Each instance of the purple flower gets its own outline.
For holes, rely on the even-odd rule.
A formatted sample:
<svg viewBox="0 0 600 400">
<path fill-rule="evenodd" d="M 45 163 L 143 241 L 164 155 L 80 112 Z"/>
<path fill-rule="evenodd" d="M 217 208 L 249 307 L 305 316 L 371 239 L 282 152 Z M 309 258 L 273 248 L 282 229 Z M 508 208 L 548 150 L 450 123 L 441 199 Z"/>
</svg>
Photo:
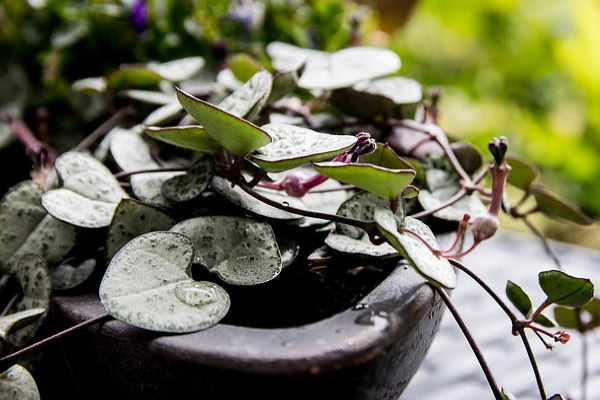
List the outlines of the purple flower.
<svg viewBox="0 0 600 400">
<path fill-rule="evenodd" d="M 136 32 L 141 33 L 147 29 L 148 25 L 148 6 L 145 0 L 136 0 L 131 9 L 130 14 L 131 22 L 133 27 Z"/>
</svg>

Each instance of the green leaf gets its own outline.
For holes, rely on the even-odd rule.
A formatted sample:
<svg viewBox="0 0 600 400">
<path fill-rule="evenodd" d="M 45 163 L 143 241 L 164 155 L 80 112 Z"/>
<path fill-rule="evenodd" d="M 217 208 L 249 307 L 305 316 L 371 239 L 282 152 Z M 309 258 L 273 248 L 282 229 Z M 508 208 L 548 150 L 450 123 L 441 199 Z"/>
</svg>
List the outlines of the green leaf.
<svg viewBox="0 0 600 400">
<path fill-rule="evenodd" d="M 27 370 L 19 364 L 15 364 L 2 373 L 0 375 L 0 398 L 3 400 L 40 400 L 40 395 L 35 380 Z"/>
<path fill-rule="evenodd" d="M 507 163 L 512 167 L 507 179 L 507 182 L 512 185 L 523 190 L 527 191 L 532 183 L 539 177 L 540 173 L 536 165 L 524 159 L 513 156 L 507 156 L 506 159 Z"/>
<path fill-rule="evenodd" d="M 162 231 L 170 229 L 175 223 L 173 219 L 161 211 L 155 208 L 131 199 L 123 199 L 119 204 L 116 210 L 108 231 L 106 240 L 107 256 L 110 260 L 130 239 L 152 231 Z"/>
<path fill-rule="evenodd" d="M 556 323 L 547 317 L 542 314 L 539 314 L 534 321 L 536 323 L 545 327 L 547 327 L 551 328 L 556 326 Z"/>
<path fill-rule="evenodd" d="M 376 222 L 381 233 L 388 241 L 391 245 L 399 251 L 422 276 L 435 286 L 441 286 L 452 289 L 456 286 L 456 273 L 446 258 L 437 256 L 418 238 L 413 234 L 417 234 L 433 248 L 438 248 L 439 246 L 435 237 L 428 226 L 416 219 L 410 217 L 406 217 L 401 227 L 415 233 L 412 234 L 399 231 L 396 221 L 396 217 L 389 208 L 381 207 L 377 207 L 374 216 Z"/>
<path fill-rule="evenodd" d="M 377 143 L 376 148 L 374 151 L 368 154 L 361 156 L 361 160 L 366 163 L 372 164 L 374 165 L 391 169 L 414 169 L 410 163 L 401 157 L 399 157 L 393 149 L 386 143 Z"/>
<path fill-rule="evenodd" d="M 15 277 L 21 288 L 24 296 L 11 308 L 10 312 L 19 312 L 36 308 L 43 308 L 48 310 L 50 305 L 51 287 L 50 275 L 46 263 L 43 258 L 35 254 L 25 254 L 6 272 Z M 45 318 L 45 314 L 39 317 L 37 321 L 18 331 L 10 337 L 11 343 L 16 346 L 22 346 L 28 343 L 35 335 L 38 329 Z"/>
<path fill-rule="evenodd" d="M 351 88 L 339 89 L 333 92 L 329 99 L 331 103 L 345 113 L 363 119 L 379 117 L 388 118 L 399 118 L 403 117 L 403 109 L 408 108 L 401 106 L 413 105 L 421 101 L 422 97 L 422 89 L 419 83 L 411 79 L 395 76 L 397 77 L 385 78 L 369 81 L 369 80 L 356 83 Z"/>
<path fill-rule="evenodd" d="M 556 270 L 540 272 L 538 276 L 540 286 L 548 297 L 548 301 L 560 305 L 571 307 L 580 307 L 591 301 L 594 295 L 594 285 L 589 279 L 573 277 L 563 272 Z"/>
<path fill-rule="evenodd" d="M 195 126 L 181 126 L 160 128 L 156 127 L 148 127 L 144 129 L 144 132 L 153 138 L 166 143 L 180 147 L 197 151 L 211 153 L 216 153 L 221 147 L 202 127 L 197 125 Z"/>
<path fill-rule="evenodd" d="M 582 225 L 590 225 L 594 223 L 594 220 L 586 215 L 573 204 L 554 193 L 542 185 L 536 184 L 532 184 L 529 189 L 530 192 L 534 197 L 536 201 L 537 207 L 542 213 L 549 217 L 568 221 Z"/>
<path fill-rule="evenodd" d="M 261 70 L 261 65 L 255 58 L 250 55 L 246 53 L 238 53 L 231 56 L 228 61 L 229 68 L 230 68 L 233 74 L 238 80 L 242 82 L 246 82 L 249 80 L 257 73 Z"/>
<path fill-rule="evenodd" d="M 273 65 L 277 70 L 284 71 L 296 70 L 304 63 L 304 70 L 298 84 L 301 88 L 329 90 L 349 87 L 361 81 L 372 79 L 396 72 L 400 67 L 400 59 L 394 51 L 372 47 L 351 47 L 332 53 L 299 48 L 295 46 L 279 42 L 272 42 L 267 47 L 267 52 L 272 58 Z"/>
<path fill-rule="evenodd" d="M 184 236 L 173 232 L 151 232 L 135 238 L 119 251 L 112 260 L 102 281 L 99 293 L 102 304 L 108 313 L 119 320 L 141 328 L 155 331 L 181 333 L 206 329 L 218 323 L 226 314 L 230 305 L 229 295 L 219 286 L 210 282 L 194 281 L 188 277 L 194 254 L 193 246 L 190 240 Z"/>
<path fill-rule="evenodd" d="M 105 92 L 107 88 L 107 80 L 103 77 L 90 77 L 75 81 L 71 86 L 72 90 L 77 92 L 88 93 L 96 94 Z"/>
<path fill-rule="evenodd" d="M 270 225 L 252 219 L 224 216 L 210 216 L 189 219 L 179 223 L 173 227 L 170 231 L 180 233 L 190 238 L 194 244 L 195 256 L 195 262 L 202 265 L 211 272 L 217 273 L 222 280 L 228 283 L 236 285 L 253 285 L 266 282 L 274 278 L 281 272 L 282 266 L 281 258 L 276 240 Z"/>
<path fill-rule="evenodd" d="M 92 274 L 96 266 L 96 260 L 92 258 L 84 261 L 78 265 L 74 266 L 67 262 L 64 262 L 55 267 L 50 270 L 50 274 L 53 290 L 66 290 L 74 288 L 85 282 Z"/>
<path fill-rule="evenodd" d="M 368 235 L 363 235 L 359 240 L 345 235 L 331 232 L 325 239 L 325 244 L 335 251 L 344 254 L 351 256 L 369 258 L 389 258 L 401 256 L 400 255 L 397 250 L 387 243 L 376 245 L 370 242 Z"/>
<path fill-rule="evenodd" d="M 252 120 L 256 117 L 268 99 L 271 90 L 272 82 L 272 77 L 269 72 L 262 70 L 255 74 L 252 78 L 219 103 L 218 108 L 236 117 Z"/>
<path fill-rule="evenodd" d="M 554 317 L 558 324 L 561 328 L 570 329 L 579 329 L 579 323 L 578 312 L 576 309 L 559 306 L 554 308 Z"/>
<path fill-rule="evenodd" d="M 524 317 L 528 318 L 532 310 L 532 305 L 531 301 L 529 297 L 524 291 L 521 287 L 509 280 L 507 283 L 505 291 L 508 298 L 515 307 L 521 312 Z"/>
<path fill-rule="evenodd" d="M 403 191 L 413 180 L 416 174 L 414 170 L 410 169 L 391 169 L 368 164 L 333 162 L 321 162 L 313 165 L 316 170 L 322 174 L 345 183 L 351 184 L 385 198 L 392 199 L 396 199 L 400 197 Z"/>
<path fill-rule="evenodd" d="M 341 204 L 335 214 L 349 218 L 356 219 L 367 222 L 374 222 L 374 216 L 375 208 L 379 206 L 390 208 L 390 201 L 377 196 L 368 192 L 359 192 Z M 336 232 L 354 239 L 362 240 L 368 234 L 363 230 L 353 226 L 336 222 Z M 397 225 L 401 225 L 405 216 L 403 204 L 401 202 L 395 213 Z"/>
<path fill-rule="evenodd" d="M 115 136 L 112 140 L 110 146 L 111 154 L 114 160 L 121 169 L 126 172 L 150 169 L 160 169 L 161 167 L 152 157 L 150 153 L 150 149 L 148 145 L 139 134 L 123 133 Z M 142 201 L 155 206 L 164 207 L 168 207 L 172 205 L 171 201 L 162 195 L 162 187 L 164 182 L 173 177 L 184 174 L 184 172 L 153 172 L 151 173 L 134 174 L 130 178 L 132 189 L 136 197 Z"/>
<path fill-rule="evenodd" d="M 353 136 L 343 135 L 334 135 L 317 132 L 312 130 L 291 125 L 281 124 L 270 124 L 260 127 L 272 137 L 273 141 L 269 144 L 257 150 L 253 157 L 253 161 L 269 172 L 279 172 L 292 169 L 306 164 L 331 158 L 352 148 L 357 139 Z"/>
<path fill-rule="evenodd" d="M 255 214 L 274 219 L 287 220 L 297 220 L 302 218 L 301 216 L 284 211 L 266 204 L 256 199 L 244 191 L 238 186 L 231 187 L 231 183 L 222 177 L 215 176 L 211 184 L 212 189 L 220 195 L 234 204 Z M 265 190 L 260 190 L 260 188 L 254 188 L 255 190 L 271 199 L 280 203 L 295 207 L 301 207 L 302 203 L 298 198 L 294 198 L 287 195 L 283 191 Z"/>
<path fill-rule="evenodd" d="M 64 257 L 73 247 L 75 243 L 75 228 L 71 225 L 58 220 L 48 214 L 41 205 L 40 200 L 44 189 L 37 183 L 30 181 L 24 181 L 10 189 L 0 204 L 0 257 L 0 266 L 9 266 L 17 261 L 22 255 L 30 253 L 37 254 L 44 258 L 49 265 L 61 261 Z"/>
<path fill-rule="evenodd" d="M 181 104 L 204 128 L 209 134 L 227 150 L 236 155 L 244 155 L 271 142 L 271 138 L 265 131 L 250 123 L 211 104 L 198 99 L 187 93 L 177 89 L 177 96 Z"/>
<path fill-rule="evenodd" d="M 288 71 L 284 72 L 280 72 L 276 73 L 273 77 L 273 81 L 272 85 L 271 92 L 267 100 L 267 104 L 273 104 L 290 94 L 296 89 L 299 77 L 297 71 Z"/>
<path fill-rule="evenodd" d="M 452 151 L 465 171 L 470 175 L 472 175 L 480 169 L 483 164 L 483 157 L 477 148 L 469 143 L 462 141 L 458 141 L 450 144 L 450 147 Z"/>
<path fill-rule="evenodd" d="M 161 191 L 164 196 L 171 201 L 180 202 L 192 200 L 201 194 L 208 186 L 212 180 L 215 168 L 215 158 L 211 155 L 203 154 L 195 161 L 185 174 L 175 176 L 165 181 L 162 185 Z"/>
</svg>

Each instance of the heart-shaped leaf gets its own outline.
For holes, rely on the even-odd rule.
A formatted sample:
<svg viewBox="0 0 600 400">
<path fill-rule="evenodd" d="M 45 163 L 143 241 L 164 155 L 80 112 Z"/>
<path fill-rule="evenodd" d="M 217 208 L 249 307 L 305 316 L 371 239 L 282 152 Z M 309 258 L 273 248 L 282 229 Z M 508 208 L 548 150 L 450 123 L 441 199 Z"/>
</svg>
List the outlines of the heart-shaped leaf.
<svg viewBox="0 0 600 400">
<path fill-rule="evenodd" d="M 534 196 L 539 211 L 549 217 L 565 220 L 582 225 L 590 225 L 594 223 L 594 220 L 586 215 L 573 204 L 554 193 L 542 185 L 536 184 L 531 184 L 529 188 L 530 193 Z"/>
<path fill-rule="evenodd" d="M 370 242 L 368 235 L 363 235 L 359 240 L 342 234 L 331 233 L 325 238 L 325 243 L 332 249 L 337 252 L 351 256 L 355 256 L 369 258 L 384 258 L 397 257 L 400 255 L 397 250 L 392 247 L 389 243 L 384 243 L 379 245 L 375 245 Z"/>
<path fill-rule="evenodd" d="M 294 237 L 288 234 L 278 235 L 277 233 L 276 236 L 277 242 L 281 257 L 282 265 L 282 269 L 287 267 L 293 264 L 298 255 L 300 251 L 300 247 Z"/>
<path fill-rule="evenodd" d="M 140 135 L 136 134 L 124 133 L 115 136 L 111 142 L 110 146 L 111 154 L 116 163 L 123 171 L 128 172 L 139 170 L 154 169 L 159 169 L 161 166 L 154 161 L 150 153 L 150 148 Z M 184 172 L 152 172 L 152 173 L 133 174 L 130 179 L 133 191 L 136 197 L 144 202 L 156 206 L 167 207 L 172 205 L 171 201 L 163 196 L 161 188 L 164 182 L 175 176 L 182 175 Z"/>
<path fill-rule="evenodd" d="M 183 107 L 181 105 L 178 101 L 175 100 L 158 108 L 146 116 L 142 123 L 144 126 L 148 126 L 161 125 L 172 120 L 176 117 L 183 111 Z"/>
<path fill-rule="evenodd" d="M 345 113 L 360 118 L 373 118 L 378 116 L 386 118 L 403 118 L 402 105 L 414 105 L 422 100 L 422 89 L 419 83 L 411 79 L 395 76 L 397 77 L 385 78 L 369 81 L 362 81 L 355 84 L 350 88 L 340 89 L 333 92 L 329 99 L 331 103 Z"/>
<path fill-rule="evenodd" d="M 30 324 L 45 314 L 46 310 L 45 308 L 34 308 L 0 317 L 0 354 L 2 354 L 3 347 L 5 343 L 9 339 L 9 335 Z"/>
<path fill-rule="evenodd" d="M 5 371 L 0 374 L 0 398 L 3 400 L 40 400 L 40 395 L 35 380 L 27 370 L 19 364 L 15 364 Z"/>
<path fill-rule="evenodd" d="M 92 258 L 84 261 L 78 265 L 74 266 L 67 262 L 64 262 L 55 267 L 50 270 L 50 276 L 53 289 L 58 290 L 66 290 L 74 288 L 86 281 L 92 274 L 96 266 L 96 260 Z"/>
<path fill-rule="evenodd" d="M 177 89 L 177 96 L 181 104 L 204 128 L 209 134 L 227 150 L 236 155 L 244 155 L 271 142 L 271 137 L 264 131 L 251 123 L 221 109 L 218 107 L 203 101 L 181 90 Z"/>
<path fill-rule="evenodd" d="M 173 177 L 165 181 L 162 186 L 162 194 L 168 199 L 172 201 L 179 202 L 192 200 L 201 194 L 208 186 L 212 180 L 215 167 L 215 160 L 212 155 L 204 154 L 199 157 L 192 165 L 185 174 Z"/>
<path fill-rule="evenodd" d="M 0 249 L 0 266 L 9 266 L 17 261 L 22 255 L 30 253 L 37 254 L 44 258 L 50 265 L 60 261 L 74 247 L 75 237 L 75 228 L 71 225 L 58 220 L 46 213 L 40 202 L 44 189 L 38 184 L 31 181 L 24 181 L 10 189 L 0 204 Z"/>
<path fill-rule="evenodd" d="M 437 286 L 442 286 L 450 289 L 456 287 L 456 273 L 446 258 L 436 256 L 422 240 L 424 240 L 431 248 L 438 248 L 437 242 L 429 227 L 418 220 L 410 217 L 406 217 L 401 227 L 406 230 L 410 230 L 413 233 L 400 232 L 396 223 L 396 217 L 389 208 L 377 207 L 374 216 L 376 222 L 381 233 L 393 247 L 397 249 L 425 279 Z M 420 239 L 414 235 L 418 235 Z"/>
<path fill-rule="evenodd" d="M 284 211 L 266 204 L 256 199 L 244 191 L 238 186 L 231 187 L 231 183 L 222 177 L 215 176 L 211 184 L 212 189 L 220 195 L 234 204 L 255 214 L 269 218 L 285 220 L 299 220 L 301 216 Z M 282 191 L 266 190 L 262 190 L 255 188 L 259 193 L 268 197 L 273 200 L 278 202 L 285 206 L 302 207 L 302 203 L 299 199 L 288 196 Z"/>
<path fill-rule="evenodd" d="M 332 53 L 303 49 L 284 43 L 274 42 L 267 45 L 267 52 L 272 58 L 273 65 L 276 69 L 285 71 L 296 70 L 304 63 L 304 70 L 298 84 L 301 88 L 310 89 L 321 89 L 326 90 L 337 89 L 351 86 L 361 81 L 372 79 L 396 72 L 400 67 L 400 59 L 393 51 L 372 47 L 351 47 Z"/>
<path fill-rule="evenodd" d="M 40 308 L 49 309 L 51 290 L 51 284 L 50 275 L 46 263 L 43 258 L 35 254 L 24 254 L 7 272 L 14 276 L 22 289 L 23 295 L 21 299 L 11 310 L 11 312 L 19 312 L 36 308 Z M 22 346 L 26 344 L 34 337 L 37 330 L 45 318 L 45 314 L 39 317 L 37 321 L 26 327 L 18 331 L 10 337 L 10 341 L 16 346 Z"/>
<path fill-rule="evenodd" d="M 531 301 L 529 297 L 522 288 L 518 285 L 509 280 L 506 286 L 506 294 L 508 298 L 511 302 L 523 315 L 523 316 L 528 317 L 532 311 L 532 305 Z"/>
<path fill-rule="evenodd" d="M 158 91 L 142 90 L 126 90 L 119 93 L 124 97 L 146 103 L 160 105 L 165 105 L 171 103 L 176 102 L 174 95 Z"/>
<path fill-rule="evenodd" d="M 96 228 L 108 226 L 118 202 L 123 198 L 128 197 L 110 171 L 101 163 L 93 157 L 87 154 L 78 152 L 68 152 L 59 157 L 56 162 L 55 168 L 62 182 L 62 188 L 46 192 L 42 197 L 42 206 L 54 217 L 65 222 L 78 226 L 90 228 Z"/>
<path fill-rule="evenodd" d="M 268 71 L 261 70 L 255 74 L 245 83 L 226 98 L 221 101 L 218 106 L 222 110 L 235 116 L 249 120 L 253 120 L 258 114 L 268 99 L 271 89 L 273 80 L 271 75 Z"/>
<path fill-rule="evenodd" d="M 281 124 L 268 124 L 261 128 L 273 138 L 273 142 L 257 150 L 252 160 L 264 169 L 270 172 L 279 172 L 295 168 L 312 162 L 321 161 L 333 157 L 350 149 L 356 142 L 356 137 L 345 135 L 334 135 L 317 132 L 312 130 L 291 125 Z"/>
<path fill-rule="evenodd" d="M 521 189 L 527 191 L 532 183 L 539 177 L 540 173 L 538 168 L 532 163 L 524 159 L 512 156 L 507 156 L 506 159 L 507 163 L 511 166 L 511 170 L 508 176 L 507 181 L 508 183 Z"/>
<path fill-rule="evenodd" d="M 377 196 L 368 192 L 359 192 L 344 202 L 339 208 L 336 213 L 338 215 L 367 222 L 374 222 L 374 216 L 375 208 L 379 206 L 390 208 L 390 201 Z M 345 224 L 340 223 L 336 223 L 336 232 L 354 239 L 361 239 L 367 235 L 365 231 L 359 228 Z M 400 204 L 395 212 L 397 225 L 401 225 L 405 216 L 403 204 Z"/>
<path fill-rule="evenodd" d="M 194 255 L 193 245 L 189 239 L 182 235 L 172 232 L 151 232 L 137 237 L 132 240 L 115 255 L 110 264 L 100 286 L 100 299 L 107 312 L 115 318 L 135 326 L 154 331 L 183 333 L 205 329 L 218 323 L 226 314 L 230 305 L 229 295 L 219 286 L 210 282 L 194 281 L 188 276 Z"/>
<path fill-rule="evenodd" d="M 173 227 L 171 231 L 180 233 L 190 238 L 194 244 L 195 254 L 195 262 L 202 265 L 210 271 L 217 273 L 222 280 L 228 283 L 236 285 L 252 285 L 266 282 L 274 278 L 281 272 L 282 266 L 281 258 L 276 240 L 270 225 L 252 219 L 224 216 L 210 216 L 190 219 L 179 223 Z"/>
<path fill-rule="evenodd" d="M 502 388 L 502 393 L 501 391 L 502 399 L 503 400 L 517 400 L 516 396 L 504 388 Z"/>
<path fill-rule="evenodd" d="M 413 180 L 416 174 L 414 170 L 410 169 L 391 169 L 370 164 L 349 163 L 335 162 L 321 162 L 313 165 L 316 170 L 322 174 L 345 183 L 351 184 L 385 198 L 392 199 L 396 199 L 400 197 L 403 191 Z"/>
<path fill-rule="evenodd" d="M 156 127 L 148 127 L 144 129 L 144 132 L 153 138 L 172 145 L 197 151 L 211 153 L 216 153 L 221 147 L 202 127 L 197 125 L 195 126 L 181 126 L 160 128 Z"/>
<path fill-rule="evenodd" d="M 176 223 L 173 219 L 161 211 L 157 209 L 131 199 L 124 199 L 119 203 L 108 231 L 106 244 L 107 250 L 107 257 L 110 259 L 129 241 L 133 238 L 148 232 L 157 231 L 164 231 L 169 229 Z"/>
<path fill-rule="evenodd" d="M 594 295 L 594 285 L 589 279 L 573 277 L 563 272 L 556 270 L 545 271 L 540 272 L 538 276 L 540 286 L 544 292 L 548 297 L 548 301 L 559 305 L 571 307 L 580 307 L 591 301 Z"/>
<path fill-rule="evenodd" d="M 174 60 L 162 63 L 151 62 L 147 64 L 147 68 L 159 74 L 164 79 L 173 82 L 179 82 L 190 78 L 199 72 L 204 65 L 204 58 L 197 56 L 192 57 L 188 57 Z"/>
</svg>

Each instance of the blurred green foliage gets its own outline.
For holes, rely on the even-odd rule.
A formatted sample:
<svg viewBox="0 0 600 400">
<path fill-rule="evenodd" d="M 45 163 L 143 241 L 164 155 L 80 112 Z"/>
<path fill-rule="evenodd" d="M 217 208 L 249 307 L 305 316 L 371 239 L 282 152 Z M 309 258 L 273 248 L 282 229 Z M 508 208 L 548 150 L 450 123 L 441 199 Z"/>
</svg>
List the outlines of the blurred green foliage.
<svg viewBox="0 0 600 400">
<path fill-rule="evenodd" d="M 123 63 L 144 63 L 150 61 L 163 61 L 190 56 L 202 56 L 215 67 L 224 61 L 228 54 L 238 51 L 247 51 L 259 57 L 263 54 L 263 45 L 276 39 L 304 46 L 334 50 L 347 46 L 351 37 L 353 15 L 357 12 L 359 6 L 339 0 L 266 0 L 260 1 L 238 0 L 28 0 L 0 0 L 0 73 L 16 65 L 29 79 L 30 92 L 23 112 L 31 124 L 35 125 L 35 110 L 42 106 L 50 111 L 53 131 L 63 136 L 83 134 L 101 119 L 98 113 L 89 112 L 90 105 L 81 102 L 81 98 L 72 93 L 71 83 L 85 77 L 105 75 Z"/>
<path fill-rule="evenodd" d="M 393 35 L 392 46 L 403 59 L 403 74 L 419 80 L 427 85 L 440 85 L 444 91 L 441 123 L 451 134 L 469 139 L 483 148 L 491 136 L 506 135 L 511 142 L 513 154 L 521 154 L 541 166 L 548 184 L 577 203 L 596 218 L 600 216 L 600 80 L 600 3 L 594 0 L 492 0 L 488 1 L 470 0 L 451 2 L 440 0 L 424 0 L 419 5 L 407 26 Z"/>
</svg>

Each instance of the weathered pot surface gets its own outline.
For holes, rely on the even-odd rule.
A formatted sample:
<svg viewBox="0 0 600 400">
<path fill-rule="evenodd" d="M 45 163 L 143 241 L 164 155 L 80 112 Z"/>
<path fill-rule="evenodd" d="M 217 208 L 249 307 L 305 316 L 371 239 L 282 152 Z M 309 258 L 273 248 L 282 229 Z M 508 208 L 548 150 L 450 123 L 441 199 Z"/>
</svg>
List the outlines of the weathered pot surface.
<svg viewBox="0 0 600 400">
<path fill-rule="evenodd" d="M 279 399 L 397 399 L 419 366 L 436 332 L 443 309 L 441 300 L 413 269 L 399 266 L 378 286 L 357 305 L 347 310 L 317 322 L 290 328 L 263 329 L 221 324 L 204 331 L 181 335 L 166 335 L 145 331 L 115 320 L 93 327 L 64 341 L 64 349 L 78 387 L 79 397 L 89 399 L 112 397 L 134 399 L 236 399 L 240 398 Z M 71 297 L 55 297 L 55 305 L 64 325 L 69 325 L 101 315 L 104 311 L 95 294 Z"/>
</svg>

